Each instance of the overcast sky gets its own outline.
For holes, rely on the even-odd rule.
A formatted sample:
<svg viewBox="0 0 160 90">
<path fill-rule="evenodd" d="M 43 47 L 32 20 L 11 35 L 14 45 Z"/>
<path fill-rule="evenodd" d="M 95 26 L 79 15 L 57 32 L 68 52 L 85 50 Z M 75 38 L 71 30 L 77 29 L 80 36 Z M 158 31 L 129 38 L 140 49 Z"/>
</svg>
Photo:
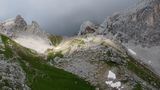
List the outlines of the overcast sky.
<svg viewBox="0 0 160 90">
<path fill-rule="evenodd" d="M 136 3 L 137 0 L 0 0 L 0 20 L 2 20 L 15 17 L 18 14 L 22 15 L 29 23 L 33 20 L 37 21 L 41 26 L 42 28 L 48 32 L 53 34 L 66 35 L 72 35 L 78 32 L 80 26 L 84 21 L 89 20 L 99 24 L 104 21 L 104 19 L 108 16 L 112 15 L 113 13 L 131 6 Z"/>
</svg>

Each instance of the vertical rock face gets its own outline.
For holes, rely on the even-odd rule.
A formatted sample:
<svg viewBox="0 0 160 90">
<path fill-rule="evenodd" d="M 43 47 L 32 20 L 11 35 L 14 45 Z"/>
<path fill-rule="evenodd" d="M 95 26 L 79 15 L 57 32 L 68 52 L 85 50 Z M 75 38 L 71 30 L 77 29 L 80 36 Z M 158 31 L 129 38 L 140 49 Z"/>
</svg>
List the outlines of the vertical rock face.
<svg viewBox="0 0 160 90">
<path fill-rule="evenodd" d="M 159 26 L 160 20 L 160 1 L 158 0 L 146 0 L 148 1 L 143 1 L 136 6 L 135 8 L 131 9 L 126 12 L 122 12 L 112 16 L 108 18 L 106 22 L 107 22 L 106 27 L 108 28 L 104 31 L 107 33 L 110 32 L 114 35 L 119 39 L 124 42 L 128 42 L 128 41 L 132 40 L 136 43 L 138 43 L 142 45 L 151 46 L 156 46 L 160 45 L 160 24 Z"/>
</svg>

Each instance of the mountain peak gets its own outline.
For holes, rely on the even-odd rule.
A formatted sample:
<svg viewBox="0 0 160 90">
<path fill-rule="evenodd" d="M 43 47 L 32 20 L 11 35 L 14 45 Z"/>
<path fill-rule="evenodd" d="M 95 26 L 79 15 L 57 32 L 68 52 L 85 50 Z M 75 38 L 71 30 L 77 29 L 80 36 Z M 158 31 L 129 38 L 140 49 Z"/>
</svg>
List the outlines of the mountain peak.
<svg viewBox="0 0 160 90">
<path fill-rule="evenodd" d="M 32 24 L 31 25 L 35 27 L 41 27 L 39 25 L 36 21 L 32 21 Z"/>
<path fill-rule="evenodd" d="M 23 19 L 21 15 L 17 15 L 14 22 L 15 22 L 15 28 L 18 29 L 24 30 L 26 28 L 27 24 L 27 23 L 24 19 L 24 17 Z"/>
<path fill-rule="evenodd" d="M 0 33 L 1 33 L 10 37 L 14 37 L 21 33 L 36 34 L 42 36 L 40 35 L 44 35 L 43 31 L 41 31 L 39 24 L 35 21 L 31 21 L 33 22 L 29 25 L 27 25 L 27 23 L 21 15 L 17 15 L 15 18 L 6 20 L 1 23 L 0 24 L 0 31 L 1 29 Z"/>
<path fill-rule="evenodd" d="M 23 19 L 21 15 L 17 15 L 15 19 L 17 20 L 22 19 Z"/>
<path fill-rule="evenodd" d="M 28 25 L 28 26 L 26 31 L 31 33 L 34 34 L 42 33 L 40 26 L 36 21 L 32 21 L 31 25 Z"/>
<path fill-rule="evenodd" d="M 79 35 L 84 35 L 90 33 L 94 33 L 95 32 L 97 27 L 96 27 L 95 23 L 94 25 L 91 21 L 86 21 L 81 25 L 80 30 L 78 34 Z"/>
</svg>

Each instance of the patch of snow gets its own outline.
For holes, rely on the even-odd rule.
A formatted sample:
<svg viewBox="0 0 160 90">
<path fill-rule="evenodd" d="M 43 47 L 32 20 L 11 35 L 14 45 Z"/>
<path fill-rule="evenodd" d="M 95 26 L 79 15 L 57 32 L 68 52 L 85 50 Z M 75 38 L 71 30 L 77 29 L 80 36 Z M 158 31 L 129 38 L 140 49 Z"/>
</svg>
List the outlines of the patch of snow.
<svg viewBox="0 0 160 90">
<path fill-rule="evenodd" d="M 111 71 L 109 71 L 108 78 L 111 79 L 116 79 L 116 75 Z"/>
<path fill-rule="evenodd" d="M 115 72 L 114 74 L 112 71 L 109 71 L 108 75 L 108 79 L 114 79 L 109 81 L 106 81 L 105 83 L 113 88 L 118 88 L 116 89 L 121 90 L 119 89 L 123 87 L 121 87 L 121 82 L 120 81 L 116 82 L 113 82 L 113 80 L 115 80 L 116 78 Z"/>
<path fill-rule="evenodd" d="M 121 86 L 121 82 L 119 82 L 119 81 L 114 83 L 113 81 L 108 81 L 104 82 L 108 85 L 109 85 L 113 88 L 116 88 L 120 90 Z"/>
<path fill-rule="evenodd" d="M 131 54 L 136 55 L 137 55 L 137 53 L 131 49 L 129 48 L 128 50 Z"/>
<path fill-rule="evenodd" d="M 48 49 L 54 48 L 50 45 L 49 41 L 47 41 L 47 40 L 35 35 L 24 35 L 22 36 L 22 35 L 13 40 L 15 41 L 21 45 L 27 48 L 33 49 L 34 50 L 38 52 L 39 53 L 43 53 Z"/>
<path fill-rule="evenodd" d="M 112 87 L 119 88 L 121 86 L 121 82 L 114 82 L 116 83 L 112 83 L 111 86 Z"/>
<path fill-rule="evenodd" d="M 105 83 L 108 85 L 110 85 L 114 82 L 112 81 L 107 81 Z"/>
</svg>

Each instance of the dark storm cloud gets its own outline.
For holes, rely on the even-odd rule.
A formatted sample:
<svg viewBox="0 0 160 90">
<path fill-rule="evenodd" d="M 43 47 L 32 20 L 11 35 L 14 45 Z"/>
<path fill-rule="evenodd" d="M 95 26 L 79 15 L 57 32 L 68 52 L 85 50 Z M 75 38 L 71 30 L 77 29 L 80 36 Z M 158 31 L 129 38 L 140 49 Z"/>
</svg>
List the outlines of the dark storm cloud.
<svg viewBox="0 0 160 90">
<path fill-rule="evenodd" d="M 36 21 L 41 25 L 43 29 L 47 30 L 47 32 L 56 34 L 65 35 L 72 35 L 78 31 L 81 23 L 87 20 L 90 20 L 94 22 L 95 23 L 100 23 L 108 16 L 112 14 L 117 11 L 124 9 L 130 6 L 136 2 L 138 0 L 0 0 L 0 20 L 3 20 L 9 18 L 14 17 L 18 14 L 20 14 L 29 22 L 31 22 L 31 20 L 35 20 Z"/>
</svg>

